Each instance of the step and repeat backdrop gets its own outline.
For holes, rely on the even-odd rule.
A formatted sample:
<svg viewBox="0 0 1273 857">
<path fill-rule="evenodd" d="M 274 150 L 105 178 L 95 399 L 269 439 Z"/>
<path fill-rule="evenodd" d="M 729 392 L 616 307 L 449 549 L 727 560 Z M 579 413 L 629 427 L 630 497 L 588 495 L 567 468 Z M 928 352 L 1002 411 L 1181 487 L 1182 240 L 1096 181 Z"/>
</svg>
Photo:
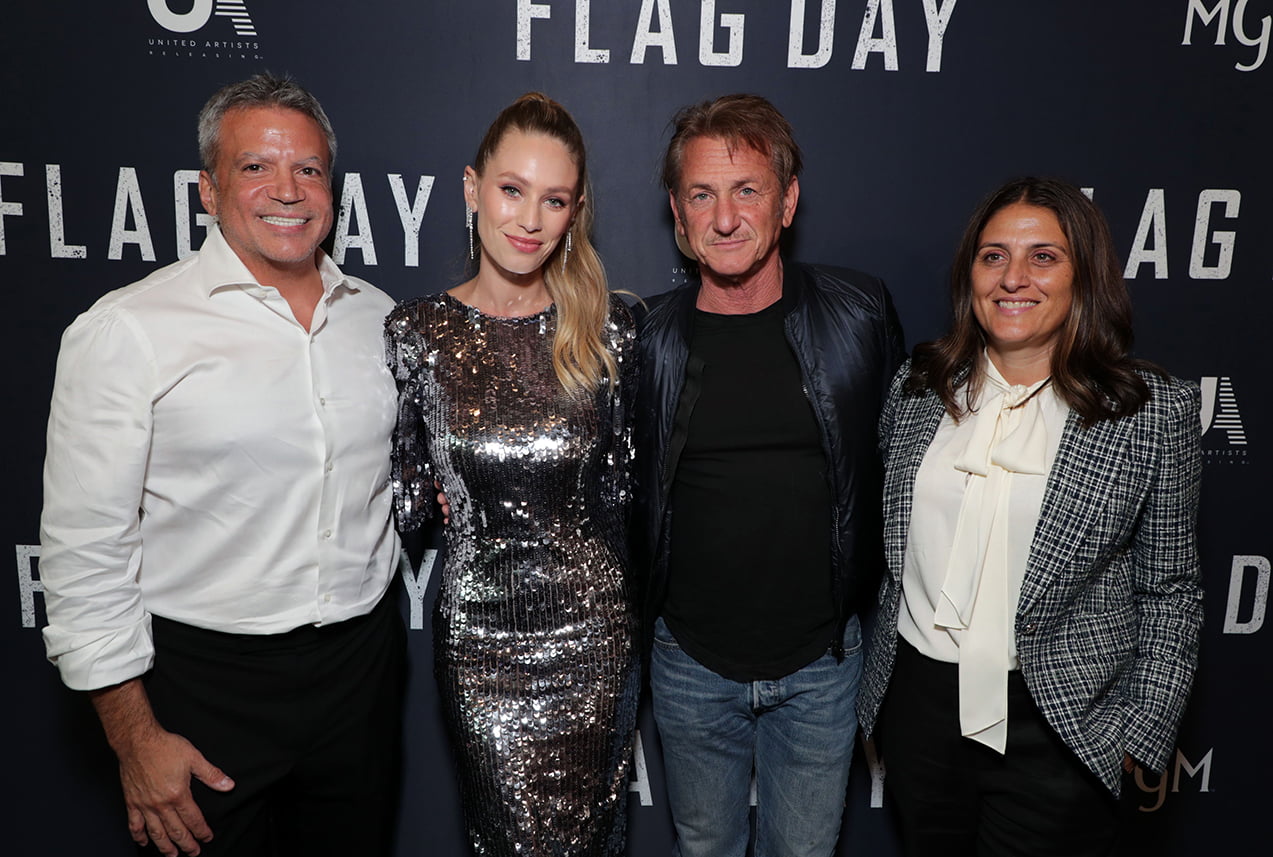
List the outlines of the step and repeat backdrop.
<svg viewBox="0 0 1273 857">
<path fill-rule="evenodd" d="M 499 108 L 526 90 L 542 89 L 573 110 L 589 142 L 597 243 L 615 286 L 648 296 L 685 282 L 687 264 L 676 248 L 657 168 L 676 107 L 731 91 L 769 97 L 790 118 L 807 158 L 788 250 L 796 259 L 862 268 L 889 282 L 911 345 L 945 330 L 948 263 L 967 215 L 984 192 L 1022 173 L 1061 176 L 1087 189 L 1110 219 L 1134 298 L 1138 353 L 1201 385 L 1204 470 L 1201 540 L 1207 602 L 1201 669 L 1174 758 L 1163 775 L 1137 771 L 1123 801 L 1132 854 L 1266 853 L 1269 842 L 1273 628 L 1267 628 L 1273 507 L 1273 357 L 1273 154 L 1273 0 L 1035 0 L 1026 4 L 978 0 L 401 0 L 128 0 L 114 3 L 26 4 L 0 28 L 0 276 L 5 415 L 0 424 L 7 488 L 0 495 L 0 538 L 10 558 L 0 566 L 0 652 L 7 702 L 0 713 L 9 750 L 2 850 L 10 855 L 130 855 L 114 762 L 85 697 L 64 689 L 43 654 L 38 535 L 44 430 L 60 331 L 100 296 L 198 248 L 209 223 L 197 197 L 196 112 L 215 88 L 261 70 L 292 74 L 324 102 L 341 140 L 335 179 L 336 225 L 326 247 L 340 265 L 403 299 L 458 283 L 466 254 L 460 176 Z M 465 855 L 459 808 L 432 675 L 431 608 L 441 562 L 432 550 L 393 589 L 411 629 L 407 761 L 398 854 Z M 631 791 L 630 855 L 667 854 L 672 840 L 656 731 L 646 711 L 640 721 Z M 839 853 L 897 854 L 883 790 L 886 761 L 859 745 Z"/>
</svg>

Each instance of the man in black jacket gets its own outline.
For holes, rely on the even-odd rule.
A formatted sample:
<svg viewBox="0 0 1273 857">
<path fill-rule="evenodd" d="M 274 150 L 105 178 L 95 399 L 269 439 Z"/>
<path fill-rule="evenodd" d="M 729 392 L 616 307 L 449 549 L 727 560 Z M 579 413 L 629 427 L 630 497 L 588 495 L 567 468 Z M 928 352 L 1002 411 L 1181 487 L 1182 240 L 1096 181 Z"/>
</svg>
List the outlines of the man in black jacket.
<svg viewBox="0 0 1273 857">
<path fill-rule="evenodd" d="M 786 119 L 763 97 L 734 94 L 681 110 L 662 170 L 682 246 L 698 260 L 700 280 L 654 299 L 641 333 L 642 381 L 638 407 L 643 482 L 641 547 L 650 552 L 646 615 L 652 626 L 651 684 L 680 856 L 744 854 L 749 834 L 749 785 L 754 771 L 758 814 L 756 853 L 826 857 L 836 846 L 856 728 L 854 705 L 862 665 L 858 605 L 881 567 L 880 465 L 876 451 L 876 420 L 888 382 L 904 355 L 900 327 L 884 284 L 859 272 L 798 264 L 779 257 L 779 235 L 792 222 L 799 196 L 800 153 Z"/>
</svg>

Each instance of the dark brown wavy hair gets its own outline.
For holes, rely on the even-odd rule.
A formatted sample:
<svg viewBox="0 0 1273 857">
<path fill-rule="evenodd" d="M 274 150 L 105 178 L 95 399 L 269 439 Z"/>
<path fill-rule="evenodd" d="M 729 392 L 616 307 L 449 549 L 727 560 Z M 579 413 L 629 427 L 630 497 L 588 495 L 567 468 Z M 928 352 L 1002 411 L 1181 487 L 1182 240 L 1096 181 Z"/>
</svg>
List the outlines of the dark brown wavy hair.
<svg viewBox="0 0 1273 857">
<path fill-rule="evenodd" d="M 1084 425 L 1135 414 L 1149 399 L 1149 390 L 1139 372 L 1165 373 L 1158 367 L 1129 355 L 1133 341 L 1130 298 L 1104 216 L 1080 190 L 1067 182 L 1046 178 L 1026 177 L 1009 182 L 985 198 L 971 215 L 952 264 L 950 286 L 953 320 L 951 330 L 939 339 L 916 346 L 905 391 L 912 394 L 931 388 L 941 399 L 948 413 L 958 419 L 970 412 L 984 379 L 980 358 L 987 339 L 973 312 L 972 271 L 984 227 L 997 212 L 1016 202 L 1052 210 L 1069 244 L 1073 273 L 1071 309 L 1058 334 L 1051 360 L 1051 381 L 1057 395 L 1080 416 Z M 967 386 L 962 403 L 957 392 L 966 380 Z"/>
</svg>

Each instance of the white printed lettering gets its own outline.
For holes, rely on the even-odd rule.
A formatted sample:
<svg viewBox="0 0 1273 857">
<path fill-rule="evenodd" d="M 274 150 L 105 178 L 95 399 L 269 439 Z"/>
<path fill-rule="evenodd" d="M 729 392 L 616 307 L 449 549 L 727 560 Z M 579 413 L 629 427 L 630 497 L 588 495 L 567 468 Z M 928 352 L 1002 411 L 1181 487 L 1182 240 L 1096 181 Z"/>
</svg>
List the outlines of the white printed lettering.
<svg viewBox="0 0 1273 857">
<path fill-rule="evenodd" d="M 362 251 L 364 265 L 377 265 L 377 260 L 361 176 L 356 172 L 348 172 L 345 176 L 335 233 L 333 252 L 333 259 L 338 265 L 344 263 L 347 250 L 356 248 Z M 358 233 L 351 233 L 350 229 L 356 220 L 359 229 Z"/>
<path fill-rule="evenodd" d="M 1191 253 L 1189 272 L 1191 278 L 1213 280 L 1228 279 L 1231 269 L 1235 238 L 1234 231 L 1218 231 L 1211 234 L 1211 243 L 1220 247 L 1216 265 L 1205 265 L 1205 257 L 1212 205 L 1220 202 L 1224 203 L 1224 218 L 1237 219 L 1241 198 L 1240 191 L 1233 189 L 1204 189 L 1199 195 Z"/>
<path fill-rule="evenodd" d="M 198 184 L 199 170 L 176 170 L 173 176 L 174 208 L 176 225 L 177 259 L 188 258 L 194 252 L 192 239 L 191 220 L 191 187 Z M 194 218 L 194 224 L 204 229 L 206 235 L 208 228 L 216 222 L 214 218 L 205 212 L 197 212 Z"/>
<path fill-rule="evenodd" d="M 516 60 L 521 61 L 529 61 L 531 57 L 531 23 L 533 19 L 547 19 L 551 17 L 551 8 L 546 4 L 529 2 L 529 0 L 517 0 L 516 41 Z"/>
<path fill-rule="evenodd" d="M 718 25 L 728 30 L 727 49 L 723 52 L 713 51 L 716 22 L 716 0 L 701 0 L 700 19 L 699 58 L 701 64 L 705 66 L 734 67 L 741 65 L 743 54 L 743 43 L 745 16 L 741 14 L 729 13 L 721 13 Z"/>
<path fill-rule="evenodd" d="M 156 257 L 145 210 L 142 200 L 135 167 L 120 167 L 107 255 L 108 259 L 121 260 L 124 244 L 136 244 L 139 248 L 141 258 L 145 261 L 155 261 Z M 134 229 L 127 229 L 126 225 L 130 211 L 135 225 Z"/>
<path fill-rule="evenodd" d="M 46 190 L 49 221 L 49 233 L 51 258 L 84 259 L 87 255 L 85 245 L 66 245 L 60 165 L 56 164 L 46 164 Z"/>
<path fill-rule="evenodd" d="M 389 174 L 388 178 L 404 233 L 404 265 L 408 267 L 419 267 L 419 233 L 434 182 L 434 176 L 420 176 L 418 183 L 414 203 L 408 200 L 401 174 Z"/>
<path fill-rule="evenodd" d="M 924 12 L 928 30 L 929 40 L 926 64 L 926 72 L 940 72 L 941 66 L 944 37 L 949 21 L 957 0 L 948 0 L 939 7 L 938 0 L 923 0 Z"/>
<path fill-rule="evenodd" d="M 408 594 L 410 608 L 409 627 L 413 630 L 422 630 L 424 626 L 424 600 L 437 557 L 437 550 L 431 549 L 425 551 L 419 569 L 414 569 L 405 550 L 400 552 L 399 571 L 404 586 Z"/>
<path fill-rule="evenodd" d="M 1204 793 L 1209 792 L 1210 766 L 1214 749 L 1209 749 L 1196 766 L 1190 764 L 1182 752 L 1177 749 L 1176 763 L 1172 788 L 1173 794 L 1180 791 L 1180 779 L 1182 770 L 1191 778 L 1201 772 L 1201 780 L 1198 792 Z"/>
<path fill-rule="evenodd" d="M 1235 64 L 1235 69 L 1246 72 L 1258 69 L 1265 61 L 1269 46 L 1271 30 L 1273 26 L 1273 16 L 1266 16 L 1261 19 L 1261 31 L 1258 37 L 1252 38 L 1247 35 L 1245 25 L 1245 13 L 1248 0 L 1238 0 L 1233 17 L 1233 27 L 1235 36 L 1242 45 L 1249 47 L 1258 47 L 1257 54 L 1255 61 L 1246 65 L 1239 63 Z"/>
<path fill-rule="evenodd" d="M 23 204 L 16 202 L 7 202 L 3 201 L 2 184 L 0 182 L 0 255 L 5 255 L 6 251 L 4 220 L 5 216 L 21 216 L 23 212 Z M 24 167 L 22 163 L 0 161 L 0 177 L 7 176 L 24 176 Z"/>
<path fill-rule="evenodd" d="M 1265 619 L 1270 586 L 1271 564 L 1267 557 L 1255 555 L 1235 555 L 1232 560 L 1227 605 L 1223 629 L 1223 634 L 1252 634 L 1260 630 Z M 1256 574 L 1251 605 L 1250 617 L 1244 621 L 1240 619 L 1242 597 L 1248 570 L 1253 570 Z"/>
<path fill-rule="evenodd" d="M 869 53 L 877 52 L 883 54 L 885 71 L 894 71 L 898 70 L 898 57 L 892 0 L 868 0 L 861 27 L 852 65 L 852 69 L 865 69 Z M 880 22 L 881 34 L 878 38 L 875 34 L 877 18 Z"/>
<path fill-rule="evenodd" d="M 634 792 L 638 795 L 641 806 L 651 806 L 653 802 L 645 754 L 644 754 L 642 737 L 639 728 L 634 731 L 633 756 L 633 763 L 628 788 L 628 792 Z"/>
<path fill-rule="evenodd" d="M 194 0 L 189 12 L 175 13 L 171 11 L 167 0 L 147 0 L 149 10 L 155 21 L 169 31 L 183 33 L 192 32 L 205 26 L 211 17 L 213 8 L 213 0 Z M 189 5 L 180 2 L 178 5 Z"/>
<path fill-rule="evenodd" d="M 36 628 L 35 593 L 44 593 L 45 587 L 34 573 L 40 553 L 40 545 L 15 545 L 22 624 L 24 628 Z"/>
<path fill-rule="evenodd" d="M 867 762 L 871 780 L 871 785 L 869 807 L 874 808 L 883 808 L 884 786 L 886 774 L 885 764 L 878 753 L 875 743 L 871 741 L 863 741 L 863 747 Z"/>
<path fill-rule="evenodd" d="M 664 65 L 677 65 L 677 57 L 669 0 L 643 0 L 638 17 L 638 26 L 634 36 L 630 64 L 643 64 L 648 50 L 653 46 L 662 50 Z M 658 13 L 659 31 L 652 31 L 654 11 Z"/>
<path fill-rule="evenodd" d="M 1153 188 L 1149 190 L 1132 248 L 1129 254 L 1124 275 L 1126 279 L 1135 279 L 1141 265 L 1145 263 L 1152 263 L 1154 267 L 1154 275 L 1156 279 L 1168 279 L 1168 267 L 1166 233 L 1165 195 L 1163 188 Z M 1146 246 L 1152 232 L 1153 248 Z"/>
<path fill-rule="evenodd" d="M 831 60 L 834 38 L 835 0 L 821 0 L 821 9 L 817 47 L 813 54 L 804 54 L 805 0 L 792 0 L 790 19 L 788 54 L 788 68 L 822 68 Z"/>
<path fill-rule="evenodd" d="M 1242 46 L 1258 48 L 1255 59 L 1249 63 L 1235 62 L 1234 69 L 1244 72 L 1253 71 L 1261 67 L 1267 57 L 1273 26 L 1273 16 L 1265 16 L 1260 19 L 1261 28 L 1258 37 L 1247 34 L 1246 15 L 1249 0 L 1237 0 L 1230 17 L 1230 0 L 1219 0 L 1209 9 L 1204 0 L 1188 0 L 1184 33 L 1181 45 L 1192 46 L 1193 25 L 1196 18 L 1204 28 L 1216 22 L 1215 46 L 1224 46 L 1230 20 L 1235 37 Z"/>
<path fill-rule="evenodd" d="M 609 49 L 591 49 L 590 44 L 590 0 L 576 0 L 576 9 L 575 62 L 580 63 L 609 63 Z"/>
</svg>

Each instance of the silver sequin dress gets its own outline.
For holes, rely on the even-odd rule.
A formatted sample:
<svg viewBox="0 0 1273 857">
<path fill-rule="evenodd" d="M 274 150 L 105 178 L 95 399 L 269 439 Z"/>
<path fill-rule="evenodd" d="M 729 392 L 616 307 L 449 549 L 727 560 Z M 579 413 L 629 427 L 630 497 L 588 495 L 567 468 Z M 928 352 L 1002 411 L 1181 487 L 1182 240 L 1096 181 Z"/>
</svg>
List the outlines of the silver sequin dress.
<svg viewBox="0 0 1273 857">
<path fill-rule="evenodd" d="M 428 517 L 438 478 L 452 507 L 435 617 L 435 669 L 458 769 L 467 829 L 476 854 L 526 857 L 616 855 L 623 851 L 627 782 L 639 689 L 637 629 L 627 576 L 626 526 L 631 455 L 630 399 L 635 393 L 634 329 L 630 311 L 615 297 L 604 335 L 620 366 L 618 386 L 572 397 L 563 390 L 550 363 L 556 308 L 526 318 L 489 317 L 443 293 L 400 305 L 386 321 L 388 358 L 401 390 L 393 474 L 399 527 L 414 530 Z"/>
</svg>

